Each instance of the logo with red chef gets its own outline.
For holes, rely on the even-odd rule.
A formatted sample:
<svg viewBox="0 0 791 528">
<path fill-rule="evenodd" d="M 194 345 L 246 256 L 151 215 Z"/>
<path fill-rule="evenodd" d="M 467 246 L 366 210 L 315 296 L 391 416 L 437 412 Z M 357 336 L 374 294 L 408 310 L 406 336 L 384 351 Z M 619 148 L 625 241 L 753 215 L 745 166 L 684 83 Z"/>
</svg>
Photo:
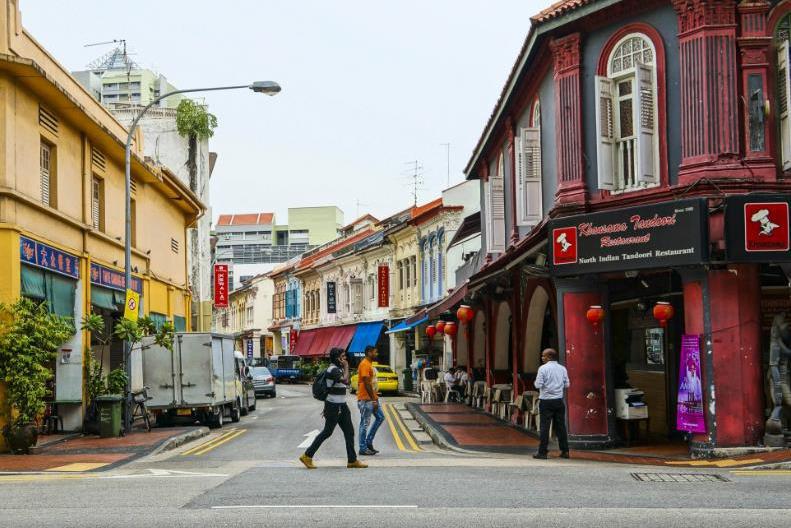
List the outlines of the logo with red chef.
<svg viewBox="0 0 791 528">
<path fill-rule="evenodd" d="M 745 243 L 745 251 L 750 252 L 764 252 L 787 251 L 791 248 L 789 233 L 789 206 L 787 202 L 776 202 L 772 203 L 744 203 Z"/>
<path fill-rule="evenodd" d="M 553 253 L 553 261 L 554 265 L 559 265 L 576 263 L 578 258 L 577 247 L 577 226 L 566 227 L 553 229 L 552 233 Z"/>
</svg>

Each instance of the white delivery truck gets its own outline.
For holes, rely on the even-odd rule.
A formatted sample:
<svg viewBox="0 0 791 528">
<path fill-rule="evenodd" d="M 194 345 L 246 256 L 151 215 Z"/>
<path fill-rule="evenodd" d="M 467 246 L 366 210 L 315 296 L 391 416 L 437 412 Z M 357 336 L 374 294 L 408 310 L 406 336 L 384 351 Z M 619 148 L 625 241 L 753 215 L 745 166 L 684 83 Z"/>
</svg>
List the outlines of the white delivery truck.
<svg viewBox="0 0 791 528">
<path fill-rule="evenodd" d="M 226 419 L 237 422 L 242 414 L 255 409 L 254 393 L 251 401 L 247 393 L 249 371 L 240 354 L 234 352 L 234 340 L 229 336 L 210 333 L 176 333 L 173 352 L 155 344 L 152 338 L 144 338 L 141 351 L 143 383 L 148 389 L 149 400 L 146 407 L 156 416 L 157 424 L 162 425 L 171 423 L 178 417 L 192 418 L 212 427 L 221 427 Z"/>
</svg>

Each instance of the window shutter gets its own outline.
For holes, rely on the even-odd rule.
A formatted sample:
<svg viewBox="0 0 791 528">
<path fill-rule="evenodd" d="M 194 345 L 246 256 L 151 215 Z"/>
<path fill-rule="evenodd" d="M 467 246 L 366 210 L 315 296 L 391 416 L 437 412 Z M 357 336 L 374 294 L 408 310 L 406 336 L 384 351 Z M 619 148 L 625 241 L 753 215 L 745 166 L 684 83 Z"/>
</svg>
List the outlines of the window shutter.
<svg viewBox="0 0 791 528">
<path fill-rule="evenodd" d="M 92 183 L 92 190 L 91 213 L 92 223 L 94 229 L 100 229 L 100 183 L 97 178 L 93 178 Z"/>
<path fill-rule="evenodd" d="M 542 174 L 541 157 L 541 133 L 539 127 L 532 127 L 522 129 L 523 161 L 523 176 L 521 185 L 522 205 L 522 218 L 525 224 L 534 225 L 540 222 L 543 216 L 542 205 L 542 191 L 541 178 Z"/>
<path fill-rule="evenodd" d="M 493 228 L 492 249 L 496 251 L 504 251 L 505 241 L 505 224 L 504 191 L 504 179 L 501 173 L 491 179 L 491 188 L 490 192 L 491 206 L 491 212 Z"/>
<path fill-rule="evenodd" d="M 791 100 L 791 82 L 788 81 L 791 74 L 789 67 L 789 42 L 785 39 L 778 48 L 778 111 L 780 123 L 781 148 L 782 164 L 784 170 L 791 168 L 791 119 L 789 119 L 789 103 Z"/>
<path fill-rule="evenodd" d="M 658 182 L 655 158 L 655 113 L 653 77 L 653 67 L 638 63 L 637 74 L 636 99 L 634 107 L 635 115 L 635 122 L 638 134 L 637 153 L 638 168 L 637 181 L 643 183 L 653 184 Z"/>
<path fill-rule="evenodd" d="M 41 200 L 43 204 L 50 205 L 51 158 L 51 150 L 50 146 L 42 142 L 40 148 L 40 169 L 41 191 Z"/>
<path fill-rule="evenodd" d="M 363 310 L 363 285 L 361 281 L 353 283 L 353 314 L 361 314 Z"/>
<path fill-rule="evenodd" d="M 596 86 L 595 105 L 597 129 L 597 163 L 598 183 L 599 189 L 614 190 L 614 146 L 613 83 L 611 79 L 597 75 L 595 79 Z"/>
</svg>

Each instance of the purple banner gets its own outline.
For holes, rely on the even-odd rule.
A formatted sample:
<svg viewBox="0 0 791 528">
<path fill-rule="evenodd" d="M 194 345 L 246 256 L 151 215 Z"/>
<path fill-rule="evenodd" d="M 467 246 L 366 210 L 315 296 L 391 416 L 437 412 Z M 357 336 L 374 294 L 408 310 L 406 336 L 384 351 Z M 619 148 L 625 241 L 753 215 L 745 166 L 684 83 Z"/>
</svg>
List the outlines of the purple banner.
<svg viewBox="0 0 791 528">
<path fill-rule="evenodd" d="M 700 335 L 682 335 L 681 354 L 679 368 L 678 400 L 677 405 L 677 430 L 695 433 L 706 433 L 706 428 L 703 405 L 703 388 L 701 372 L 700 343 Z"/>
</svg>

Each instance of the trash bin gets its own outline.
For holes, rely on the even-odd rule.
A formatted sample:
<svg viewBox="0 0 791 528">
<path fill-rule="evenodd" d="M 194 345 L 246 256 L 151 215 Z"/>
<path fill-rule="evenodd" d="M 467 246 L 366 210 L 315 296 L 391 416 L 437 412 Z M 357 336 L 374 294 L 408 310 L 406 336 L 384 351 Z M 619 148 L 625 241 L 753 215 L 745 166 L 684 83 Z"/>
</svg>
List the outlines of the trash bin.
<svg viewBox="0 0 791 528">
<path fill-rule="evenodd" d="M 122 409 L 123 397 L 116 395 L 101 396 L 96 398 L 98 408 L 100 437 L 105 438 L 120 436 L 122 428 Z"/>
<path fill-rule="evenodd" d="M 403 389 L 406 392 L 412 392 L 413 390 L 412 370 L 409 368 L 405 368 L 403 371 L 404 386 Z"/>
</svg>

